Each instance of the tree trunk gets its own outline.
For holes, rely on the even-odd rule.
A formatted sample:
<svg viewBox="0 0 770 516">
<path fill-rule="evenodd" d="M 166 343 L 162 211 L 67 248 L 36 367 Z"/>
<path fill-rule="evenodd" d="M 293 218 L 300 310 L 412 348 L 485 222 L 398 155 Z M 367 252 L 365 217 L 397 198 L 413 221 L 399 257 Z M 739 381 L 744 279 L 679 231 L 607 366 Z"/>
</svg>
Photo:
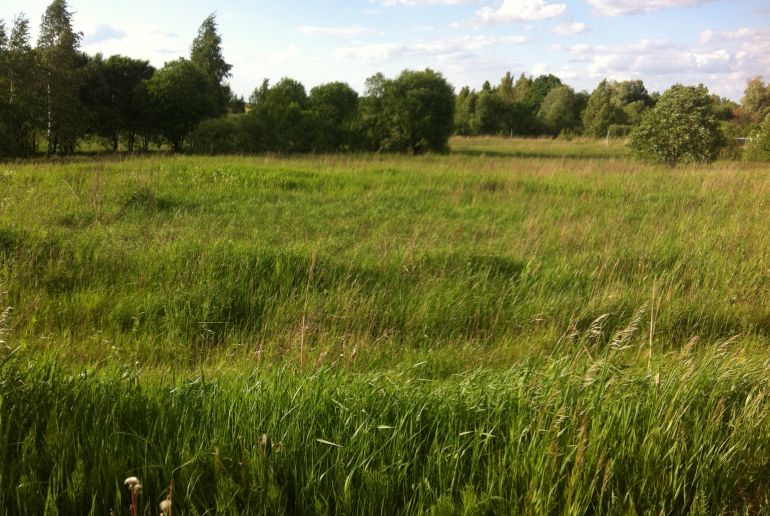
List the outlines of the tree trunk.
<svg viewBox="0 0 770 516">
<path fill-rule="evenodd" d="M 48 75 L 48 80 L 46 85 L 47 95 L 47 154 L 49 158 L 55 151 L 55 146 L 52 141 L 52 119 L 51 96 L 51 75 L 49 70 Z"/>
</svg>

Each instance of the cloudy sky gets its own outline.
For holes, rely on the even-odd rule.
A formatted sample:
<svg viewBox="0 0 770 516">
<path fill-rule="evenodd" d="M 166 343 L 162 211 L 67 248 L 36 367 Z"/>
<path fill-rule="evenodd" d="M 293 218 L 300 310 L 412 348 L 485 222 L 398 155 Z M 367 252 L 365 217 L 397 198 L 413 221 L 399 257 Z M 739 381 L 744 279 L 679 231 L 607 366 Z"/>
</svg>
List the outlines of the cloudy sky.
<svg viewBox="0 0 770 516">
<path fill-rule="evenodd" d="M 188 0 L 181 8 L 178 2 L 138 0 L 116 3 L 99 0 L 70 0 L 76 29 L 84 33 L 83 49 L 90 53 L 121 54 L 148 59 L 157 66 L 187 53 L 200 22 L 212 11 L 217 11 L 226 59 L 233 64 L 232 89 L 247 96 L 265 77 L 273 81 L 288 76 L 302 81 L 308 88 L 327 81 L 344 80 L 360 91 L 367 76 L 380 71 L 391 77 L 405 68 L 419 69 L 429 67 L 442 72 L 457 89 L 465 84 L 477 88 L 486 80 L 495 83 L 507 71 L 530 74 L 554 73 L 577 89 L 592 90 L 602 78 L 644 80 L 649 90 L 662 90 L 676 82 L 691 84 L 702 83 L 723 96 L 739 100 L 747 79 L 755 74 L 770 79 L 770 2 L 766 0 L 286 0 Z M 47 0 L 2 0 L 0 17 L 10 21 L 16 13 L 25 12 L 36 30 Z"/>
</svg>

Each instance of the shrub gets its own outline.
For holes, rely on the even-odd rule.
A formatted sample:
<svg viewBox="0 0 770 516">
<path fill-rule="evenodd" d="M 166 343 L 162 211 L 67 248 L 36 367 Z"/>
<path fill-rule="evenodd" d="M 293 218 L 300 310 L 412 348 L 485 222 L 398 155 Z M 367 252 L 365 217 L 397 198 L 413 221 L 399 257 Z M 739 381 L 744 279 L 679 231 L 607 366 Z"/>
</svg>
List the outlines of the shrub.
<svg viewBox="0 0 770 516">
<path fill-rule="evenodd" d="M 240 128 L 235 119 L 229 118 L 216 118 L 202 121 L 193 132 L 190 138 L 191 150 L 196 153 L 213 154 L 219 154 L 237 152 L 242 150 L 239 145 Z"/>
<path fill-rule="evenodd" d="M 764 161 L 770 161 L 770 115 L 768 115 L 760 126 L 759 130 L 755 135 L 747 150 L 749 159 Z"/>
</svg>

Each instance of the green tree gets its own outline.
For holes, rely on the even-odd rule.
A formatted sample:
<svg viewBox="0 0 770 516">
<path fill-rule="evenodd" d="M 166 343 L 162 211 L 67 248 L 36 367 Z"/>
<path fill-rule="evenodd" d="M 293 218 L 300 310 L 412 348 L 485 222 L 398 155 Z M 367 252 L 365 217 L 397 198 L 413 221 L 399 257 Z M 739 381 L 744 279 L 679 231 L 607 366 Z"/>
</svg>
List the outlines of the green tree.
<svg viewBox="0 0 770 516">
<path fill-rule="evenodd" d="M 457 134 L 465 136 L 475 134 L 475 120 L 476 108 L 478 96 L 475 91 L 471 91 L 469 87 L 463 87 L 456 98 L 455 104 L 454 129 Z"/>
<path fill-rule="evenodd" d="M 216 13 L 212 13 L 201 24 L 191 46 L 190 61 L 203 70 L 213 83 L 220 86 L 214 90 L 217 105 L 222 115 L 226 112 L 228 103 L 232 97 L 232 93 L 228 85 L 223 82 L 231 76 L 232 65 L 225 61 L 222 49 L 222 39 L 218 32 L 218 25 L 216 19 Z"/>
<path fill-rule="evenodd" d="M 143 82 L 151 78 L 155 71 L 148 61 L 135 59 L 118 55 L 114 55 L 105 60 L 98 54 L 90 58 L 83 97 L 86 110 L 89 115 L 90 132 L 106 140 L 113 152 L 117 151 L 121 140 L 125 140 L 129 151 L 133 151 L 137 132 L 143 129 L 146 116 L 141 89 L 144 87 Z"/>
<path fill-rule="evenodd" d="M 200 122 L 207 118 L 217 116 L 218 110 L 212 90 L 217 87 L 206 74 L 197 66 L 184 58 L 167 63 L 146 82 L 147 98 L 150 104 L 152 123 L 156 131 L 168 141 L 176 152 L 181 152 L 185 140 Z"/>
<path fill-rule="evenodd" d="M 404 71 L 395 80 L 386 82 L 383 97 L 383 106 L 388 122 L 388 135 L 383 145 L 385 149 L 409 152 L 416 154 L 428 151 L 443 152 L 447 150 L 449 137 L 452 133 L 455 101 L 453 88 L 441 74 L 429 69 L 422 71 Z"/>
<path fill-rule="evenodd" d="M 366 79 L 364 94 L 359 102 L 358 123 L 362 149 L 376 151 L 382 148 L 389 131 L 389 123 L 384 108 L 385 92 L 391 81 L 380 72 Z"/>
<path fill-rule="evenodd" d="M 537 116 L 543 127 L 551 134 L 558 134 L 564 130 L 573 130 L 578 128 L 580 124 L 580 113 L 581 105 L 578 97 L 570 87 L 565 85 L 560 85 L 550 90 L 542 102 L 539 110 Z"/>
<path fill-rule="evenodd" d="M 490 91 L 482 91 L 477 97 L 472 127 L 475 134 L 493 135 L 499 134 L 507 129 L 505 117 L 506 113 L 506 105 L 501 97 L 495 93 Z"/>
<path fill-rule="evenodd" d="M 533 115 L 538 112 L 543 101 L 549 92 L 562 84 L 560 79 L 552 74 L 538 76 L 532 82 L 528 89 L 526 98 L 524 99 L 524 103 Z"/>
<path fill-rule="evenodd" d="M 626 81 L 611 82 L 611 86 L 620 105 L 624 106 L 632 103 L 642 101 L 646 106 L 651 106 L 652 102 L 648 92 L 642 80 L 628 80 Z"/>
<path fill-rule="evenodd" d="M 697 163 L 710 162 L 716 159 L 725 142 L 718 120 L 714 113 L 713 102 L 704 86 L 691 87 L 679 85 L 675 85 L 663 94 L 654 108 L 646 112 L 640 124 L 632 131 L 630 145 L 635 155 L 648 161 L 666 164 L 673 167 L 680 163 Z"/>
<path fill-rule="evenodd" d="M 7 78 L 8 74 L 8 39 L 4 20 L 0 19 L 0 156 L 7 156 L 12 154 L 12 139 L 9 121 L 10 109 L 8 98 L 10 89 Z"/>
<path fill-rule="evenodd" d="M 314 146 L 317 151 L 337 151 L 349 148 L 353 145 L 359 98 L 357 93 L 347 83 L 339 82 L 334 82 L 314 87 L 311 91 L 309 98 L 309 105 L 316 121 L 316 137 Z"/>
<path fill-rule="evenodd" d="M 249 123 L 255 134 L 259 134 L 263 138 L 266 149 L 281 152 L 305 152 L 311 150 L 316 136 L 316 129 L 315 118 L 309 108 L 309 99 L 303 85 L 298 81 L 288 78 L 283 78 L 271 88 L 266 81 L 252 96 L 254 103 L 252 110 L 247 116 L 252 119 Z"/>
<path fill-rule="evenodd" d="M 766 161 L 770 161 L 770 115 L 768 115 L 760 126 L 759 130 L 756 134 L 750 146 L 750 153 L 753 158 Z"/>
<path fill-rule="evenodd" d="M 608 81 L 603 80 L 592 93 L 588 100 L 582 115 L 582 121 L 585 135 L 596 137 L 601 137 L 606 136 L 609 126 L 622 121 L 622 112 L 616 103 L 613 87 Z"/>
<path fill-rule="evenodd" d="M 515 101 L 514 94 L 514 80 L 513 76 L 510 72 L 506 72 L 506 74 L 502 77 L 499 85 L 496 90 L 497 93 L 503 101 L 507 104 L 513 103 Z"/>
<path fill-rule="evenodd" d="M 761 77 L 755 76 L 747 82 L 743 97 L 741 101 L 741 108 L 745 117 L 747 118 L 749 123 L 755 125 L 762 123 L 770 113 L 770 84 L 765 85 Z"/>
<path fill-rule="evenodd" d="M 519 77 L 514 85 L 512 94 L 513 96 L 513 101 L 523 103 L 529 98 L 529 91 L 532 85 L 532 79 L 527 77 L 523 72 Z"/>
<path fill-rule="evenodd" d="M 40 87 L 41 79 L 35 53 L 30 42 L 30 33 L 29 20 L 22 14 L 15 17 L 13 26 L 8 43 L 7 77 L 8 81 L 8 102 L 10 106 L 9 121 L 15 154 L 26 156 L 35 151 L 35 128 L 41 125 L 42 115 L 40 96 Z"/>
<path fill-rule="evenodd" d="M 74 152 L 76 143 L 82 132 L 84 119 L 80 104 L 80 87 L 82 82 L 85 59 L 78 51 L 82 35 L 72 30 L 72 14 L 68 9 L 67 0 L 54 0 L 47 8 L 42 20 L 38 42 L 38 50 L 43 81 L 45 113 L 45 130 L 47 138 L 47 152 L 49 156 L 55 152 L 70 153 Z"/>
</svg>

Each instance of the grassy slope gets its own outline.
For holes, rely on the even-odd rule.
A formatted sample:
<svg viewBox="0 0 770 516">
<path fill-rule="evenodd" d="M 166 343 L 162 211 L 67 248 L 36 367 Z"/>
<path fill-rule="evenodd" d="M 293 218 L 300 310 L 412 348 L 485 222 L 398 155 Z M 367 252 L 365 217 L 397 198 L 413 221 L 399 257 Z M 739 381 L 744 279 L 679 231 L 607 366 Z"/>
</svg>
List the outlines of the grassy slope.
<svg viewBox="0 0 770 516">
<path fill-rule="evenodd" d="M 146 502 L 152 505 L 173 475 L 180 508 L 247 507 L 259 511 L 378 512 L 383 508 L 444 511 L 449 505 L 498 512 L 690 510 L 713 512 L 762 503 L 770 459 L 766 370 L 761 354 L 770 331 L 770 237 L 766 231 L 770 170 L 762 166 L 729 164 L 672 171 L 626 162 L 623 149 L 597 143 L 457 139 L 450 157 L 152 158 L 0 166 L 0 274 L 13 312 L 11 344 L 24 348 L 1 369 L 0 452 L 5 469 L 0 478 L 0 505 L 38 512 L 47 499 L 64 511 L 127 506 L 115 481 L 136 472 L 147 484 Z M 256 444 L 262 430 L 286 442 L 283 452 L 266 461 Z"/>
</svg>

